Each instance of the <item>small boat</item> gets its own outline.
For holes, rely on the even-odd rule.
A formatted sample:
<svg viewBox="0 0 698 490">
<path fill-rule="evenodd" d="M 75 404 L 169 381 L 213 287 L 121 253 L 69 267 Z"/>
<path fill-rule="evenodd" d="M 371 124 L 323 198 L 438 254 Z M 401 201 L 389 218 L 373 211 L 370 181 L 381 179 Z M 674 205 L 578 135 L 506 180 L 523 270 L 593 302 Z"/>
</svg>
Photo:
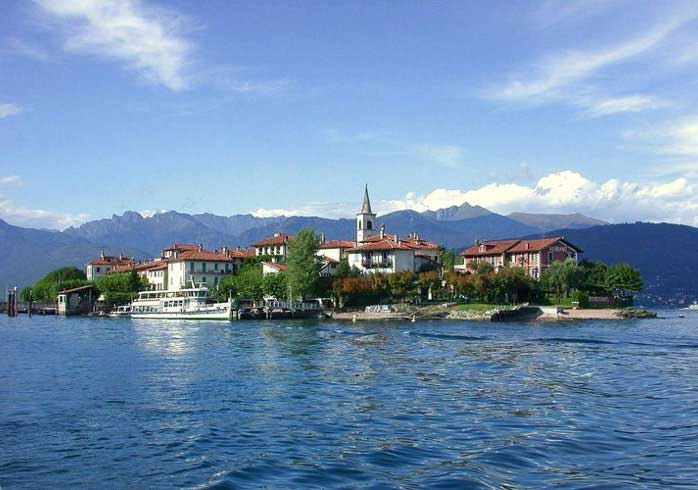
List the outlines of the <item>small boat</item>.
<svg viewBox="0 0 698 490">
<path fill-rule="evenodd" d="M 208 288 L 204 286 L 196 287 L 192 284 L 191 288 L 176 290 L 150 291 L 141 291 L 131 304 L 130 317 L 140 319 L 148 318 L 153 319 L 204 320 L 231 320 L 235 318 L 237 313 L 233 306 L 232 297 L 226 303 L 208 303 Z"/>
<path fill-rule="evenodd" d="M 120 306 L 115 310 L 111 312 L 108 316 L 111 317 L 130 317 L 131 313 L 131 305 L 123 305 L 125 306 Z"/>
<path fill-rule="evenodd" d="M 689 305 L 688 309 L 691 310 L 698 310 L 698 303 L 696 302 L 692 303 L 694 304 Z"/>
</svg>

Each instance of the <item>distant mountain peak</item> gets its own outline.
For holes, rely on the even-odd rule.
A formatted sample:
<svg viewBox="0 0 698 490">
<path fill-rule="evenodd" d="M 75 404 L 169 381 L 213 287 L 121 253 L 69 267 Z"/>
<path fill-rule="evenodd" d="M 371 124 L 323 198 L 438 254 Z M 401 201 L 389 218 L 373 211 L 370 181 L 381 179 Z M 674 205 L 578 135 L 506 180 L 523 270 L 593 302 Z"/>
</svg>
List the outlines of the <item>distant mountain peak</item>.
<svg viewBox="0 0 698 490">
<path fill-rule="evenodd" d="M 586 216 L 580 213 L 563 214 L 514 212 L 509 214 L 508 217 L 521 223 L 543 229 L 560 229 L 564 228 L 573 229 L 578 229 L 587 228 L 592 226 L 607 225 L 608 223 L 602 220 Z"/>
<path fill-rule="evenodd" d="M 480 206 L 473 206 L 466 202 L 465 202 L 458 206 L 453 206 L 433 211 L 424 211 L 423 215 L 439 221 L 455 221 L 480 217 L 492 214 L 492 212 Z"/>
</svg>

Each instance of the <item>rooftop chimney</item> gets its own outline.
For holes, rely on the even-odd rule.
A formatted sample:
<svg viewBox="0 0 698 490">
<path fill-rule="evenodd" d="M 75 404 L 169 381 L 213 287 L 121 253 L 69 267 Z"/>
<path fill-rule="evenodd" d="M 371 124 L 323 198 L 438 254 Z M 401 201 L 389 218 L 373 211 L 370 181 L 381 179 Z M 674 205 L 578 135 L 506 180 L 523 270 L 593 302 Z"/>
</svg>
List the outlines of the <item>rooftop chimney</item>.
<svg viewBox="0 0 698 490">
<path fill-rule="evenodd" d="M 203 244 L 199 244 L 198 249 L 199 251 L 203 251 Z"/>
<path fill-rule="evenodd" d="M 101 249 L 100 258 L 104 259 L 105 258 L 105 254 L 104 249 Z"/>
<path fill-rule="evenodd" d="M 380 238 L 383 239 L 385 238 L 385 224 L 381 224 L 380 231 Z"/>
<path fill-rule="evenodd" d="M 326 236 L 324 232 L 323 232 L 321 233 L 320 234 L 320 243 L 325 243 L 326 239 Z"/>
</svg>

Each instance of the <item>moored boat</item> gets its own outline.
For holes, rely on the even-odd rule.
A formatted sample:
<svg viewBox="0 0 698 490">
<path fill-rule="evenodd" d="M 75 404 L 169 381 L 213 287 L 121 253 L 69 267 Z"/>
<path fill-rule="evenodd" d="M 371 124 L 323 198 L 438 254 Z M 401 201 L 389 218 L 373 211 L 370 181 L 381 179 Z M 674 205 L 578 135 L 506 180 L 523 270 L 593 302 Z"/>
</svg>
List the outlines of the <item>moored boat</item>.
<svg viewBox="0 0 698 490">
<path fill-rule="evenodd" d="M 129 317 L 131 314 L 131 305 L 125 305 L 123 306 L 118 306 L 116 310 L 114 310 L 107 315 L 110 317 Z"/>
<path fill-rule="evenodd" d="M 695 302 L 689 306 L 688 309 L 691 310 L 698 310 L 698 303 L 696 302 Z"/>
<path fill-rule="evenodd" d="M 236 312 L 233 308 L 233 302 L 231 298 L 226 303 L 208 303 L 208 288 L 202 286 L 173 291 L 169 290 L 159 291 L 143 291 L 138 293 L 138 297 L 131 302 L 130 317 L 135 318 L 194 320 L 231 320 L 235 318 Z"/>
</svg>

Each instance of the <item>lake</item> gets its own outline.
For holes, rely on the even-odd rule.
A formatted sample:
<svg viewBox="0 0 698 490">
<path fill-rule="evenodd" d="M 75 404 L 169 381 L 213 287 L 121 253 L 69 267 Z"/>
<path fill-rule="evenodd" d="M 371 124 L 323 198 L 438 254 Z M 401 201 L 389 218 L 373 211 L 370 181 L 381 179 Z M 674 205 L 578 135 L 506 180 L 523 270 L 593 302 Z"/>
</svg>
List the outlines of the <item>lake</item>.
<svg viewBox="0 0 698 490">
<path fill-rule="evenodd" d="M 193 488 L 197 489 L 288 488 L 439 488 L 661 488 L 693 486 L 698 482 L 698 312 L 664 311 L 662 320 L 504 324 L 464 322 L 369 323 L 299 322 L 172 322 L 120 319 L 0 316 L 0 486 L 3 490 L 50 488 Z"/>
</svg>

